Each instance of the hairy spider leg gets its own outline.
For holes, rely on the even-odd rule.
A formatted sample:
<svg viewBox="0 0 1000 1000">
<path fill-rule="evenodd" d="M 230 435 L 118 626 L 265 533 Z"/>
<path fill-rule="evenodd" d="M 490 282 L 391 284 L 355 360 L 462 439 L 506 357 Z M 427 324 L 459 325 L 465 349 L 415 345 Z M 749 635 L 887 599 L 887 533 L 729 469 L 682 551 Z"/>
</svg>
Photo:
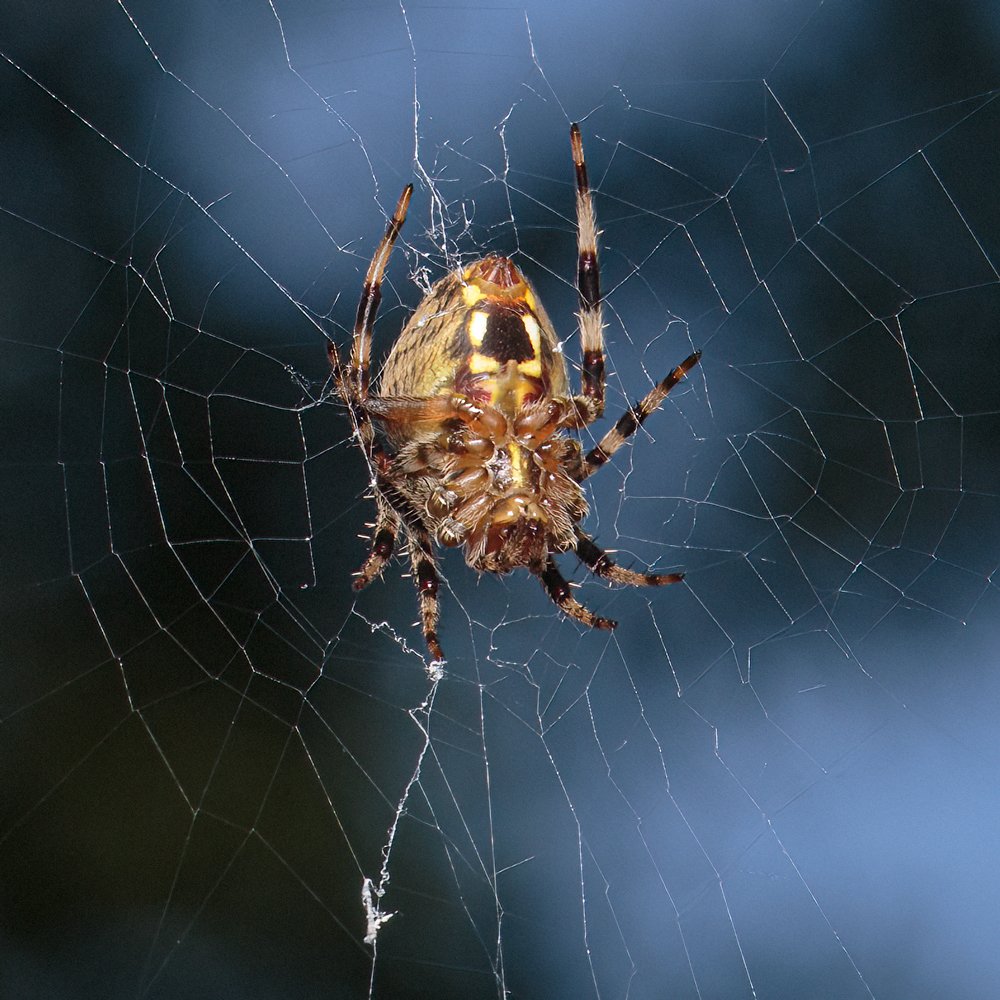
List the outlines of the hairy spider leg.
<svg viewBox="0 0 1000 1000">
<path fill-rule="evenodd" d="M 368 410 L 372 332 L 381 298 L 381 285 L 393 247 L 405 219 L 413 188 L 410 183 L 403 190 L 385 232 L 374 253 L 367 272 L 358 306 L 349 365 L 345 371 L 340 362 L 339 355 L 333 342 L 328 342 L 328 354 L 338 390 L 348 407 L 363 448 L 370 460 L 374 462 L 378 448 Z"/>
<path fill-rule="evenodd" d="M 405 220 L 409 203 L 413 190 L 413 184 L 408 184 L 400 195 L 392 217 L 389 221 L 384 235 L 374 253 L 365 278 L 356 318 L 351 357 L 351 374 L 356 382 L 360 397 L 364 399 L 367 395 L 369 384 L 369 374 L 372 333 L 377 312 L 381 299 L 381 285 L 394 244 Z"/>
<path fill-rule="evenodd" d="M 373 492 L 376 505 L 376 517 L 371 538 L 371 547 L 368 555 L 360 568 L 355 574 L 353 589 L 359 591 L 366 587 L 381 574 L 394 552 L 397 537 L 402 523 L 401 519 L 385 494 L 382 484 L 383 477 L 387 474 L 389 465 L 387 457 L 379 445 L 375 441 L 373 461 L 376 471 L 376 485 Z"/>
<path fill-rule="evenodd" d="M 388 459 L 376 438 L 368 410 L 369 371 L 372 333 L 381 296 L 381 285 L 392 250 L 405 219 L 413 188 L 411 183 L 405 187 L 398 200 L 393 214 L 369 264 L 357 311 L 350 361 L 347 371 L 343 370 L 336 347 L 332 341 L 328 343 L 328 355 L 338 389 L 350 412 L 352 420 L 376 479 L 375 496 L 377 510 L 370 552 L 355 576 L 354 589 L 361 590 L 380 574 L 393 553 L 401 521 L 379 488 L 378 482 L 389 466 Z"/>
<path fill-rule="evenodd" d="M 684 577 L 684 573 L 655 574 L 638 572 L 620 567 L 587 535 L 577 526 L 575 530 L 577 541 L 576 552 L 581 561 L 587 565 L 594 574 L 618 584 L 633 586 L 661 586 L 680 582 Z"/>
<path fill-rule="evenodd" d="M 581 343 L 582 361 L 581 384 L 582 394 L 577 399 L 581 419 L 586 426 L 603 415 L 605 401 L 605 364 L 603 348 L 603 321 L 597 241 L 598 234 L 592 194 L 589 185 L 579 124 L 573 123 L 570 130 L 571 145 L 576 177 L 576 200 L 578 247 L 577 283 L 580 309 L 577 315 Z"/>
<path fill-rule="evenodd" d="M 393 553 L 400 524 L 399 519 L 377 491 L 375 497 L 377 512 L 371 540 L 371 549 L 358 571 L 354 575 L 353 589 L 359 591 L 365 588 L 375 579 L 380 576 Z"/>
<path fill-rule="evenodd" d="M 383 237 L 378 244 L 368 267 L 357 311 L 349 365 L 345 372 L 334 342 L 328 342 L 328 355 L 338 388 L 350 409 L 363 441 L 367 446 L 373 436 L 364 406 L 368 395 L 371 345 L 373 328 L 381 298 L 381 286 L 394 244 L 405 220 L 414 185 L 410 184 L 403 189 Z"/>
<path fill-rule="evenodd" d="M 530 568 L 534 574 L 538 576 L 551 600 L 568 616 L 591 628 L 606 630 L 612 630 L 618 626 L 616 621 L 598 616 L 576 600 L 573 596 L 570 585 L 559 571 L 552 557 L 549 556 L 543 568 Z"/>
<path fill-rule="evenodd" d="M 438 594 L 440 583 L 430 535 L 424 530 L 411 532 L 410 552 L 412 569 L 417 586 L 422 628 L 425 642 L 433 658 L 439 662 L 445 659 L 437 635 L 437 627 L 439 616 L 439 605 Z"/>
<path fill-rule="evenodd" d="M 601 440 L 585 457 L 578 481 L 583 481 L 604 465 L 653 412 L 657 410 L 670 392 L 700 360 L 702 352 L 696 351 L 673 370 L 641 400 L 631 406 Z"/>
</svg>

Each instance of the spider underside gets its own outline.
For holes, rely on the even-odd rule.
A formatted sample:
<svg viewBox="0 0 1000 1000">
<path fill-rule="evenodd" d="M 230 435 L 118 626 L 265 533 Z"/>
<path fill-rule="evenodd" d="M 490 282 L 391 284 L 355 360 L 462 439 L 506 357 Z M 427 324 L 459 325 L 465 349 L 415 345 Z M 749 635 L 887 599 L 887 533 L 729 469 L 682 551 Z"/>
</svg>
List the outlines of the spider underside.
<svg viewBox="0 0 1000 1000">
<path fill-rule="evenodd" d="M 376 516 L 370 551 L 353 583 L 359 591 L 381 574 L 401 533 L 408 540 L 425 641 L 434 660 L 445 659 L 437 636 L 439 579 L 433 545 L 464 546 L 466 562 L 476 570 L 502 574 L 522 566 L 538 577 L 552 600 L 569 616 L 592 628 L 613 629 L 617 624 L 578 603 L 552 555 L 571 550 L 598 576 L 623 585 L 656 586 L 678 582 L 683 574 L 640 573 L 617 566 L 579 527 L 589 510 L 581 484 L 611 458 L 701 357 L 695 351 L 625 413 L 586 455 L 577 439 L 564 433 L 585 427 L 603 415 L 605 394 L 602 315 L 596 222 L 578 125 L 570 129 L 577 193 L 579 327 L 582 355 L 581 392 L 572 395 L 566 362 L 553 326 L 529 283 L 509 259 L 493 254 L 439 280 L 420 303 L 389 353 L 376 390 L 370 387 L 371 340 L 386 266 L 407 211 L 413 185 L 406 186 L 369 267 L 361 295 L 349 362 L 343 364 L 332 341 L 328 348 L 336 386 L 349 411 L 372 471 Z"/>
</svg>

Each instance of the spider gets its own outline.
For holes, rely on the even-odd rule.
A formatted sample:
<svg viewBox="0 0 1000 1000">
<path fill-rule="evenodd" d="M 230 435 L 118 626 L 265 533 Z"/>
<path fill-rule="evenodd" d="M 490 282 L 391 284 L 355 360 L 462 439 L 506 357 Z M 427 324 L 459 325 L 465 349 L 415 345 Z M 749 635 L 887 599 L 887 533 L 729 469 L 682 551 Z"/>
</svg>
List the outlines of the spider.
<svg viewBox="0 0 1000 1000">
<path fill-rule="evenodd" d="M 579 526 L 589 511 L 581 484 L 604 465 L 699 361 L 701 352 L 693 353 L 628 410 L 588 453 L 565 431 L 578 431 L 601 417 L 606 402 L 596 221 L 578 124 L 571 125 L 570 135 L 576 182 L 579 311 L 577 315 L 582 353 L 581 393 L 572 395 L 566 362 L 554 328 L 529 282 L 509 258 L 491 254 L 437 280 L 405 325 L 387 357 L 376 390 L 369 384 L 372 333 L 388 259 L 405 219 L 413 187 L 406 186 L 368 268 L 360 300 L 349 361 L 344 365 L 332 341 L 327 345 L 335 386 L 350 412 L 358 440 L 372 469 L 376 514 L 370 552 L 355 575 L 354 590 L 363 589 L 383 572 L 401 533 L 407 538 L 426 645 L 435 661 L 445 659 L 437 635 L 439 578 L 433 545 L 464 546 L 465 561 L 475 570 L 503 574 L 522 566 L 538 578 L 553 602 L 567 615 L 592 628 L 612 630 L 617 622 L 594 614 L 574 598 L 552 555 L 572 550 L 593 573 L 616 584 L 656 586 L 679 582 L 683 574 L 641 573 L 618 566 Z"/>
</svg>

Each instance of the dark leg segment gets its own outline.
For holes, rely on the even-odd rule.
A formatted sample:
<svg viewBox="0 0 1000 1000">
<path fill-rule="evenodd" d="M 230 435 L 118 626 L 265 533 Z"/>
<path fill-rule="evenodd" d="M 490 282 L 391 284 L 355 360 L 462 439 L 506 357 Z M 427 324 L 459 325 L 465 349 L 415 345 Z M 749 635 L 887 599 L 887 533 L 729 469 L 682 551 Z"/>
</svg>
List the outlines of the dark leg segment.
<svg viewBox="0 0 1000 1000">
<path fill-rule="evenodd" d="M 604 436 L 601 441 L 585 456 L 581 480 L 587 478 L 608 461 L 627 440 L 662 403 L 670 392 L 701 359 L 701 351 L 691 355 L 671 372 L 639 402 L 633 404 L 630 408 Z"/>
<path fill-rule="evenodd" d="M 443 661 L 444 657 L 436 631 L 439 615 L 438 593 L 440 584 L 429 536 L 424 533 L 411 539 L 411 560 L 415 582 L 417 587 L 423 632 L 426 644 L 434 660 Z"/>
<path fill-rule="evenodd" d="M 533 570 L 539 577 L 551 600 L 558 605 L 563 612 L 588 627 L 612 631 L 617 625 L 616 621 L 598 616 L 573 598 L 570 585 L 560 573 L 551 555 L 542 570 Z"/>
<path fill-rule="evenodd" d="M 380 493 L 376 493 L 377 515 L 372 537 L 371 548 L 369 554 L 355 576 L 353 590 L 360 591 L 366 587 L 381 574 L 386 564 L 392 556 L 400 524 L 399 519 L 388 503 Z"/>
<path fill-rule="evenodd" d="M 577 542 L 576 554 L 596 575 L 618 584 L 634 586 L 661 586 L 679 582 L 685 577 L 682 573 L 660 574 L 641 573 L 623 568 L 614 563 L 610 557 L 585 534 L 578 527 L 576 530 Z"/>
</svg>

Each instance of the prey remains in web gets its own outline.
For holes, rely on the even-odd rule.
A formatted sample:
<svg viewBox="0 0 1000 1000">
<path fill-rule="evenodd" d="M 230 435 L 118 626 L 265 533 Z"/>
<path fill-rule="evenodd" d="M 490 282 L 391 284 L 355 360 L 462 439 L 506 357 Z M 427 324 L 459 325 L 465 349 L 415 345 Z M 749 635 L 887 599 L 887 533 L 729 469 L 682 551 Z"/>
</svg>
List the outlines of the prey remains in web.
<svg viewBox="0 0 1000 1000">
<path fill-rule="evenodd" d="M 376 388 L 371 387 L 370 364 L 372 333 L 387 263 L 407 212 L 413 185 L 406 186 L 369 267 L 361 295 L 349 362 L 343 363 L 332 341 L 328 348 L 336 387 L 350 411 L 358 439 L 373 469 L 376 516 L 370 553 L 355 576 L 354 589 L 361 590 L 381 574 L 401 534 L 406 539 L 418 594 L 424 639 L 433 658 L 445 659 L 437 634 L 439 607 L 435 545 L 463 546 L 467 564 L 478 571 L 503 574 L 522 566 L 539 579 L 551 599 L 565 614 L 592 628 L 612 630 L 617 622 L 597 615 L 577 601 L 552 556 L 572 550 L 596 575 L 629 586 L 657 586 L 679 582 L 683 574 L 640 573 L 618 566 L 579 526 L 589 511 L 582 483 L 609 460 L 701 358 L 693 353 L 617 420 L 596 446 L 584 455 L 580 442 L 566 433 L 578 431 L 603 416 L 605 401 L 603 330 L 596 222 L 579 129 L 575 123 L 570 130 L 577 194 L 579 325 L 582 354 L 581 392 L 573 395 L 557 335 L 533 288 L 510 259 L 492 254 L 439 280 L 420 303 L 390 351 Z"/>
</svg>

